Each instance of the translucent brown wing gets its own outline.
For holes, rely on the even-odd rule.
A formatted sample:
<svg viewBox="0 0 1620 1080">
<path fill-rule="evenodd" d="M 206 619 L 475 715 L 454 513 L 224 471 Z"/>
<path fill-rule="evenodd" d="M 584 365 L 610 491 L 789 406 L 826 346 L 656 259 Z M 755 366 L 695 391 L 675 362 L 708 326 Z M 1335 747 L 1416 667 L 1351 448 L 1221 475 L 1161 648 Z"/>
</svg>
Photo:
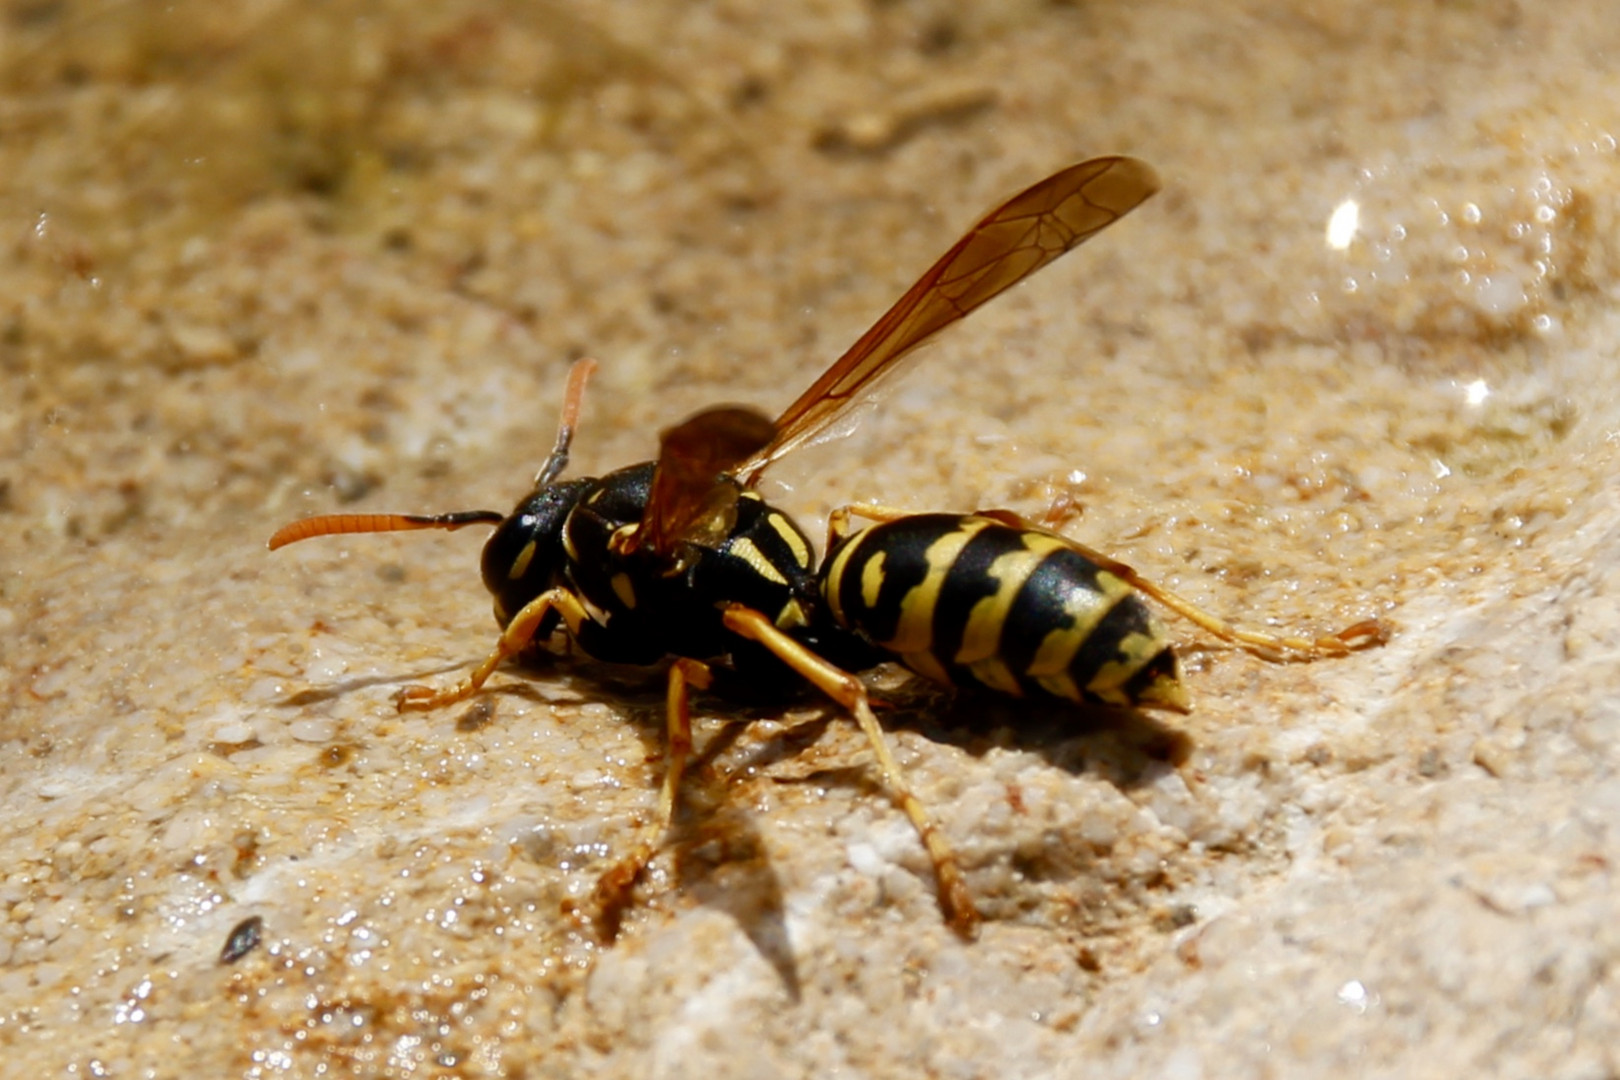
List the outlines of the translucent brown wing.
<svg viewBox="0 0 1620 1080">
<path fill-rule="evenodd" d="M 777 419 L 775 438 L 737 467 L 735 476 L 749 486 L 771 462 L 825 431 L 849 409 L 860 403 L 878 379 L 894 370 L 896 362 L 933 335 L 1118 220 L 1158 190 L 1159 181 L 1150 166 L 1133 158 L 1113 156 L 1092 159 L 1069 167 L 1024 190 L 990 212 L 964 235 L 837 361 Z"/>
<path fill-rule="evenodd" d="M 660 451 L 647 504 L 640 526 L 618 549 L 625 554 L 645 545 L 662 555 L 674 554 L 677 544 L 687 542 L 713 547 L 726 538 L 735 520 L 735 506 L 741 489 L 724 479 L 738 463 L 767 444 L 777 430 L 769 419 L 755 410 L 738 406 L 722 406 L 705 410 L 660 434 Z"/>
</svg>

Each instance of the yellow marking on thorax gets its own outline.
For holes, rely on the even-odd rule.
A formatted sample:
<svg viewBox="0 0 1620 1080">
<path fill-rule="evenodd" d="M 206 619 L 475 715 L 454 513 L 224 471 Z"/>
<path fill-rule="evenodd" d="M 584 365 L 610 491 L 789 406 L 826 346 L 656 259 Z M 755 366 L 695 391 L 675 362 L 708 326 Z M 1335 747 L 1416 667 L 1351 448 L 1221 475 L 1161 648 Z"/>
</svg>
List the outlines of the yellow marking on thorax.
<svg viewBox="0 0 1620 1080">
<path fill-rule="evenodd" d="M 782 514 L 771 512 L 766 515 L 766 521 L 792 553 L 796 562 L 799 567 L 808 569 L 811 564 L 811 552 L 803 537 L 787 518 Z"/>
<path fill-rule="evenodd" d="M 518 580 L 524 576 L 537 550 L 537 543 L 533 539 L 527 542 L 509 568 L 507 577 L 511 580 Z"/>
<path fill-rule="evenodd" d="M 759 575 L 774 583 L 784 586 L 788 584 L 787 579 L 777 567 L 769 561 L 753 541 L 746 538 L 732 540 L 728 549 L 729 553 L 743 560 Z"/>
<path fill-rule="evenodd" d="M 634 609 L 636 605 L 636 597 L 632 580 L 627 573 L 620 572 L 613 574 L 610 578 L 610 584 L 613 591 L 623 606 L 627 609 Z"/>
<path fill-rule="evenodd" d="M 778 613 L 773 621 L 779 629 L 788 630 L 808 625 L 808 619 L 801 605 L 797 599 L 790 599 Z"/>
<path fill-rule="evenodd" d="M 884 648 L 903 655 L 931 650 L 932 644 L 932 621 L 938 596 L 946 578 L 968 541 L 993 523 L 985 519 L 969 518 L 937 539 L 925 552 L 927 568 L 923 581 L 907 591 L 900 604 L 901 612 L 893 639 L 883 644 Z"/>
</svg>

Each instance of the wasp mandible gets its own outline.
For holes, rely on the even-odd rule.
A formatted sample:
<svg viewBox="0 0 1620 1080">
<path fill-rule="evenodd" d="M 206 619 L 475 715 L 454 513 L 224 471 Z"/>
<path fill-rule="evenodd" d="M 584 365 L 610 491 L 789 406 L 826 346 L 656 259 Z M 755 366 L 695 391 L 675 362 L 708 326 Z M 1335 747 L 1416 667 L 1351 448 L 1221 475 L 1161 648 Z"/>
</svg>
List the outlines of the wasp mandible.
<svg viewBox="0 0 1620 1080">
<path fill-rule="evenodd" d="M 511 513 L 468 511 L 434 515 L 334 514 L 293 522 L 271 537 L 270 548 L 331 534 L 495 526 L 482 554 L 482 575 L 502 631 L 496 647 L 464 680 L 442 689 L 408 685 L 396 697 L 401 709 L 430 709 L 461 701 L 479 690 L 502 661 L 545 646 L 559 630 L 588 656 L 609 663 L 653 665 L 669 659 L 666 706 L 668 749 L 656 820 L 633 851 L 604 876 L 597 893 L 611 934 L 617 905 L 669 829 L 691 744 L 690 689 L 753 697 L 809 681 L 850 713 L 866 735 L 891 795 L 913 824 L 932 861 L 945 918 L 964 937 L 974 934 L 979 917 L 958 862 L 891 754 L 858 673 L 892 659 L 944 685 L 1123 707 L 1187 709 L 1178 663 L 1162 626 L 1140 597 L 1154 598 L 1215 636 L 1269 659 L 1333 657 L 1382 640 L 1384 630 L 1374 619 L 1315 639 L 1242 631 L 1141 578 L 1131 568 L 1002 510 L 967 514 L 906 514 L 860 504 L 833 513 L 827 555 L 819 571 L 804 530 L 754 491 L 765 469 L 789 451 L 825 433 L 922 342 L 1117 221 L 1159 189 L 1153 169 L 1132 157 L 1100 157 L 1068 167 L 1015 195 L 982 218 L 774 422 L 748 407 L 711 408 L 662 433 L 658 459 L 592 478 L 562 479 L 592 362 L 582 360 L 570 373 L 557 438 L 530 491 Z M 851 528 L 855 516 L 877 521 L 864 531 Z"/>
</svg>

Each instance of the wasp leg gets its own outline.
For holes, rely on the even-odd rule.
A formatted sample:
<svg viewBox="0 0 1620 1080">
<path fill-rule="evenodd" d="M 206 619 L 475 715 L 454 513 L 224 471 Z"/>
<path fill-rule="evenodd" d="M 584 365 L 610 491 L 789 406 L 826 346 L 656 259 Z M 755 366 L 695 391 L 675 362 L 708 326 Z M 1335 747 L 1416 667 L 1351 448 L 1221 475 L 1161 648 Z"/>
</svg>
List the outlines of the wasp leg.
<svg viewBox="0 0 1620 1080">
<path fill-rule="evenodd" d="M 689 706 L 689 686 L 703 691 L 713 683 L 709 666 L 693 659 L 677 658 L 670 668 L 666 697 L 668 744 L 665 770 L 660 793 L 657 817 L 628 855 L 621 859 L 600 878 L 594 891 L 604 940 L 611 942 L 617 935 L 624 909 L 628 906 L 629 892 L 657 851 L 672 825 L 680 783 L 693 748 Z"/>
<path fill-rule="evenodd" d="M 1060 492 L 1050 503 L 1036 525 L 1044 531 L 1056 532 L 1067 523 L 1081 516 L 1083 508 L 1078 499 L 1070 492 Z"/>
<path fill-rule="evenodd" d="M 1144 578 L 1130 566 L 1070 538 L 1063 537 L 1064 542 L 1086 558 L 1132 587 L 1221 640 L 1237 646 L 1262 659 L 1272 662 L 1306 661 L 1346 655 L 1351 652 L 1382 644 L 1388 639 L 1388 628 L 1376 618 L 1361 621 L 1337 632 L 1312 638 L 1242 629 L 1167 589 Z M 1015 513 L 1002 510 L 982 510 L 975 513 L 1020 528 L 1039 528 Z"/>
<path fill-rule="evenodd" d="M 464 679 L 449 688 L 438 690 L 420 684 L 403 687 L 394 698 L 400 711 L 433 709 L 461 701 L 476 693 L 504 660 L 525 650 L 550 612 L 557 610 L 571 629 L 575 629 L 589 618 L 577 596 L 565 589 L 552 588 L 526 604 L 507 624 L 494 650 Z"/>
<path fill-rule="evenodd" d="M 854 503 L 835 508 L 828 516 L 828 540 L 825 550 L 830 550 L 850 534 L 850 522 L 852 518 L 859 517 L 877 523 L 891 522 L 911 515 L 916 511 L 907 511 L 878 504 Z"/>
<path fill-rule="evenodd" d="M 906 783 L 902 771 L 889 750 L 880 727 L 870 707 L 867 691 L 859 679 L 835 666 L 783 632 L 763 614 L 739 604 L 727 604 L 722 612 L 726 628 L 765 646 L 781 660 L 850 712 L 867 736 L 892 797 L 912 822 L 933 864 L 941 904 L 948 922 L 964 939 L 976 936 L 979 918 L 964 877 L 950 845 Z"/>
</svg>

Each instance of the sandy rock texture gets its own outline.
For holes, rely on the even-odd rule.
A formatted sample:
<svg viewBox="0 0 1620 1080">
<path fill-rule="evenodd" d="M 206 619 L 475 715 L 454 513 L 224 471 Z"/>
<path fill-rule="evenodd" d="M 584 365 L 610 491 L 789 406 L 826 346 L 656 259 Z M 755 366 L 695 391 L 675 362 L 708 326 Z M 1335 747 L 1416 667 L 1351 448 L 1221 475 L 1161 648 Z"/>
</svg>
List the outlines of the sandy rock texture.
<svg viewBox="0 0 1620 1080">
<path fill-rule="evenodd" d="M 1620 618 L 1620 306 L 1620 25 L 1610 3 L 1193 3 L 653 2 L 134 1 L 0 5 L 0 1076 L 1117 1077 L 1610 1077 L 1620 1074 Z M 592 886 L 653 815 L 664 745 L 661 681 L 569 662 L 498 672 L 485 696 L 432 714 L 394 711 L 399 686 L 452 679 L 493 644 L 475 533 L 338 537 L 267 553 L 272 530 L 308 513 L 510 507 L 549 448 L 567 364 L 599 357 L 574 456 L 584 474 L 650 457 L 659 428 L 719 400 L 781 409 L 986 207 L 1065 163 L 1108 152 L 1139 155 L 1162 173 L 1161 195 L 935 344 L 849 438 L 798 453 L 769 473 L 766 493 L 818 535 L 831 508 L 856 498 L 914 508 L 1072 509 L 1065 530 L 1240 623 L 1322 632 L 1377 615 L 1395 629 L 1385 647 L 1331 663 L 1268 665 L 1174 622 L 1197 707 L 1181 719 L 947 699 L 883 673 L 890 745 L 957 850 L 987 925 L 973 944 L 943 926 L 918 838 L 888 800 L 858 731 L 812 697 L 780 707 L 699 701 L 699 753 L 676 824 L 609 947 L 590 916 Z"/>
</svg>

